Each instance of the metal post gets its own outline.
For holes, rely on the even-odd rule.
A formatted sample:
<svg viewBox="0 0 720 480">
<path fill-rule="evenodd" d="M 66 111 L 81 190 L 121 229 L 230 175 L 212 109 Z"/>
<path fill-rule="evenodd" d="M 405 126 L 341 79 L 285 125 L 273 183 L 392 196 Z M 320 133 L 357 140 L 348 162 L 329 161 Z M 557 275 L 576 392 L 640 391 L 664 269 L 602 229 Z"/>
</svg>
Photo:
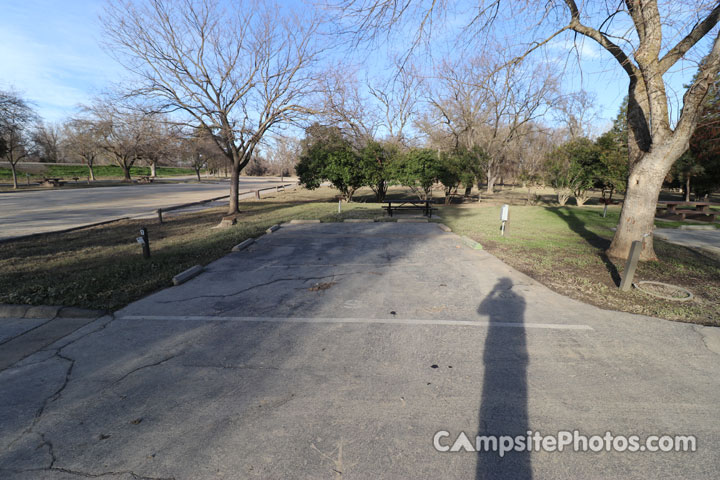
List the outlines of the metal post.
<svg viewBox="0 0 720 480">
<path fill-rule="evenodd" d="M 628 257 L 621 281 L 620 288 L 621 291 L 629 291 L 631 288 L 634 275 L 642 248 L 642 241 L 633 241 L 631 247 L 629 257 Z"/>
<path fill-rule="evenodd" d="M 507 228 L 507 225 L 509 221 L 509 206 L 508 204 L 504 204 L 501 208 L 501 213 L 500 217 L 501 221 L 501 236 L 504 236 Z"/>
</svg>

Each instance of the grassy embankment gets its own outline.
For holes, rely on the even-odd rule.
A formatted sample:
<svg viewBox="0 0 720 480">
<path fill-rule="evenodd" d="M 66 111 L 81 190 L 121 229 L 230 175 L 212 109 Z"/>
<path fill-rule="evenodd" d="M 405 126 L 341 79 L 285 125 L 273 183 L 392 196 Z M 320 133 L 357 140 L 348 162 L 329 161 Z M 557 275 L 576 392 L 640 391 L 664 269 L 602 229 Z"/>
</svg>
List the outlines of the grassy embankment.
<svg viewBox="0 0 720 480">
<path fill-rule="evenodd" d="M 86 180 L 89 175 L 89 171 L 87 167 L 80 165 L 60 165 L 56 164 L 40 165 L 31 165 L 25 166 L 20 162 L 17 167 L 19 183 L 24 184 L 27 178 L 26 174 L 30 174 L 30 182 L 45 178 L 62 178 L 66 181 L 72 181 L 73 177 L 77 177 L 81 181 Z M 115 165 L 103 165 L 99 166 L 95 166 L 93 170 L 97 179 L 123 179 L 123 174 L 122 169 Z M 185 175 L 194 175 L 195 171 L 189 168 L 169 167 L 158 167 L 156 172 L 158 177 L 163 177 Z M 150 175 L 150 167 L 140 166 L 131 167 L 131 175 L 133 178 Z M 0 180 L 5 181 L 11 181 L 12 177 L 11 168 L 4 166 L 0 166 Z"/>
</svg>

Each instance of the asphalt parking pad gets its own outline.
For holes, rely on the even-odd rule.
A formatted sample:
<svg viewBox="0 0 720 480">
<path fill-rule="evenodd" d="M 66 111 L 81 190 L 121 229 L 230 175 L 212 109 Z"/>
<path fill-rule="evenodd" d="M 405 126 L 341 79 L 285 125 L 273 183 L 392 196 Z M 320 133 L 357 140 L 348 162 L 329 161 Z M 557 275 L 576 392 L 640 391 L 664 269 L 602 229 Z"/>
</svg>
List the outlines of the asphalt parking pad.
<svg viewBox="0 0 720 480">
<path fill-rule="evenodd" d="M 158 292 L 84 328 L 0 374 L 2 421 L 0 467 L 3 478 L 71 478 L 75 475 L 114 475 L 118 478 L 381 478 L 674 478 L 712 478 L 718 463 L 718 358 L 692 326 L 601 310 L 557 295 L 487 253 L 465 247 L 459 237 L 428 223 L 286 225 L 240 252 L 225 256 L 188 283 Z M 432 445 L 437 431 L 448 431 L 447 444 L 462 431 L 472 439 L 477 435 L 521 435 L 530 430 L 551 434 L 575 428 L 587 434 L 695 434 L 698 438 L 698 452 L 669 454 L 511 452 L 501 459 L 494 453 L 438 452 Z"/>
</svg>

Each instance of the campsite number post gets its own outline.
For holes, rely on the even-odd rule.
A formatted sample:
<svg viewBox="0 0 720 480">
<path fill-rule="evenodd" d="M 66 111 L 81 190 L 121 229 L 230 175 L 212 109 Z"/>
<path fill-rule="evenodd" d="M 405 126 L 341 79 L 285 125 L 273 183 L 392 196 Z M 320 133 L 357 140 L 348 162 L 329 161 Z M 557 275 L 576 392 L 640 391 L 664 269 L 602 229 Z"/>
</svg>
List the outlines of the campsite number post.
<svg viewBox="0 0 720 480">
<path fill-rule="evenodd" d="M 509 220 L 509 206 L 508 204 L 504 204 L 501 209 L 501 213 L 500 217 L 501 221 L 501 235 L 504 236 Z"/>
<path fill-rule="evenodd" d="M 137 242 L 142 245 L 143 253 L 143 257 L 146 259 L 150 258 L 150 249 L 148 232 L 146 227 L 141 227 L 140 232 L 141 236 L 136 239 Z"/>
</svg>

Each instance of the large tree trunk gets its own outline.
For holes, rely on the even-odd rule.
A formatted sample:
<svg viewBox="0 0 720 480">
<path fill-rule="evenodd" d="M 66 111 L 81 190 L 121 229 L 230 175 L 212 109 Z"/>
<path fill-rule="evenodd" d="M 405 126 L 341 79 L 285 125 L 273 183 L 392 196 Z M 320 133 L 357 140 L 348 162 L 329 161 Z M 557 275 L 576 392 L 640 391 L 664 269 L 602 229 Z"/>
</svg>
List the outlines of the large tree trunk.
<svg viewBox="0 0 720 480">
<path fill-rule="evenodd" d="M 123 171 L 124 177 L 123 181 L 126 182 L 132 182 L 131 176 L 130 173 L 130 167 L 123 163 L 120 164 L 120 165 Z"/>
<path fill-rule="evenodd" d="M 239 183 L 240 169 L 239 165 L 233 164 L 232 168 L 230 184 L 230 192 L 228 212 L 229 215 L 239 213 Z"/>
<path fill-rule="evenodd" d="M 152 162 L 150 165 L 151 172 L 150 176 L 153 178 L 156 178 L 156 170 L 157 164 L 156 162 Z"/>
<path fill-rule="evenodd" d="M 11 162 L 9 162 L 11 167 L 13 182 L 13 187 L 14 189 L 18 189 L 18 183 L 17 178 L 16 167 L 15 163 Z"/>
<path fill-rule="evenodd" d="M 671 166 L 681 153 L 671 160 L 669 159 L 670 151 L 661 148 L 645 155 L 631 170 L 622 210 L 616 232 L 607 254 L 612 257 L 623 259 L 627 259 L 633 241 L 643 241 L 643 248 L 640 255 L 640 260 L 657 260 L 653 247 L 653 239 L 652 234 L 658 198 L 664 179 Z"/>
<path fill-rule="evenodd" d="M 384 181 L 382 181 L 377 184 L 376 189 L 376 201 L 379 202 L 383 202 L 387 193 L 387 183 Z"/>
<path fill-rule="evenodd" d="M 88 163 L 89 173 L 90 174 L 89 176 L 91 181 L 95 181 L 96 180 L 95 177 L 92 163 Z"/>
<path fill-rule="evenodd" d="M 486 193 L 489 194 L 493 194 L 494 192 L 494 186 L 497 179 L 497 177 L 488 173 L 487 176 L 487 184 Z"/>
</svg>

